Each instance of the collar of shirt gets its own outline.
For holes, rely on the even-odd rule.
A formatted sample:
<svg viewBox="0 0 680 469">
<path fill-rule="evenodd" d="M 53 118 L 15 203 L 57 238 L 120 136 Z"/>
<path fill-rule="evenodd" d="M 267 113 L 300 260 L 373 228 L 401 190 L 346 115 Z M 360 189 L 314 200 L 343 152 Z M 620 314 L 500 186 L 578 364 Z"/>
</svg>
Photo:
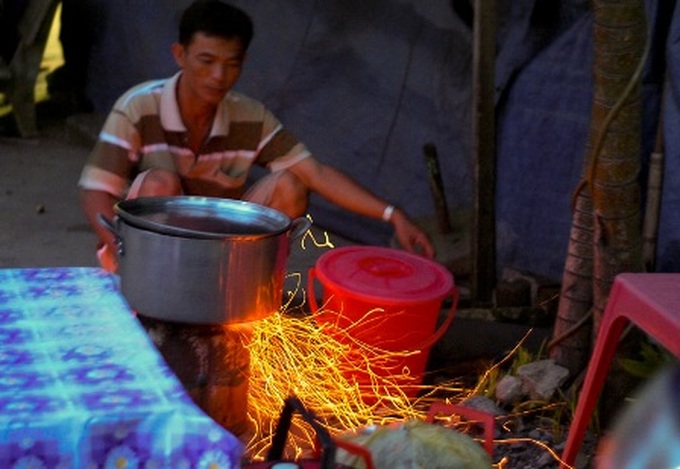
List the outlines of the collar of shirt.
<svg viewBox="0 0 680 469">
<path fill-rule="evenodd" d="M 163 128 L 169 131 L 180 132 L 187 132 L 186 127 L 182 121 L 176 96 L 176 88 L 182 72 L 180 71 L 166 81 L 162 90 L 160 106 L 160 117 Z M 227 107 L 225 103 L 231 96 L 231 90 L 218 105 L 210 134 L 210 137 L 219 135 L 224 136 L 228 135 L 229 123 L 229 116 Z"/>
</svg>

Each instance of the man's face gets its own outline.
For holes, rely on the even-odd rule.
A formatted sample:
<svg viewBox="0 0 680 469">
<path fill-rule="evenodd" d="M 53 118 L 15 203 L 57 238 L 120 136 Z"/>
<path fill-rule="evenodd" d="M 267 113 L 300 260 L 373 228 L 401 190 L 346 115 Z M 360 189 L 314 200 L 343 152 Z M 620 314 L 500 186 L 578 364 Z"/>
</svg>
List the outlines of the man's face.
<svg viewBox="0 0 680 469">
<path fill-rule="evenodd" d="M 245 57 L 245 52 L 240 39 L 236 38 L 229 39 L 197 33 L 188 47 L 177 44 L 173 45 L 173 53 L 178 64 L 183 70 L 181 89 L 189 94 L 192 98 L 216 105 L 235 84 L 240 75 Z"/>
</svg>

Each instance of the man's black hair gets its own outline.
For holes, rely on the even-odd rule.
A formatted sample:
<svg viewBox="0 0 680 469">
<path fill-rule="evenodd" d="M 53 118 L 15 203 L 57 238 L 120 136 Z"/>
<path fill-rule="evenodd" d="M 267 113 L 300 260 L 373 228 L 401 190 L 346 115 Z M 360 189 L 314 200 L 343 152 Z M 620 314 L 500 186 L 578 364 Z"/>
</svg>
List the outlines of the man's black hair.
<svg viewBox="0 0 680 469">
<path fill-rule="evenodd" d="M 244 49 L 247 49 L 253 36 L 253 23 L 249 16 L 237 7 L 225 3 L 219 0 L 196 0 L 183 13 L 180 20 L 179 33 L 179 42 L 187 47 L 192 40 L 194 35 L 200 32 L 210 36 L 215 36 L 230 39 L 237 37 L 241 39 Z"/>
</svg>

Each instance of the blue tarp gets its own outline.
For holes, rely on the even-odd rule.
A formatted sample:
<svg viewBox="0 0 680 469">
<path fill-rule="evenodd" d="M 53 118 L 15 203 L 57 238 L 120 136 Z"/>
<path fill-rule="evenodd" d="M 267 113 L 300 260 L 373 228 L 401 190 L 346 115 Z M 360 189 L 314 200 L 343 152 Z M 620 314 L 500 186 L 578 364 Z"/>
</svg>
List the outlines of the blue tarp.
<svg viewBox="0 0 680 469">
<path fill-rule="evenodd" d="M 680 17 L 679 4 L 674 3 L 670 30 L 668 34 L 667 47 L 665 57 L 667 61 L 667 82 L 665 88 L 663 103 L 663 136 L 665 144 L 665 162 L 660 224 L 657 257 L 659 270 L 670 272 L 680 272 L 680 266 L 680 210 L 680 134 L 678 130 L 680 126 Z"/>
</svg>

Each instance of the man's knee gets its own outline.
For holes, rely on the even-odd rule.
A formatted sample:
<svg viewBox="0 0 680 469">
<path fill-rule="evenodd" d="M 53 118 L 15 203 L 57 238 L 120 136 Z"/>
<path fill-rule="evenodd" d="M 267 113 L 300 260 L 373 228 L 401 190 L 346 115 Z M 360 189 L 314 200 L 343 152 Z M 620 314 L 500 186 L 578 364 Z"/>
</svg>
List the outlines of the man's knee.
<svg viewBox="0 0 680 469">
<path fill-rule="evenodd" d="M 168 196 L 181 195 L 183 191 L 180 178 L 175 172 L 166 169 L 156 168 L 141 174 L 142 178 L 139 184 L 136 196 L 140 197 L 161 196 Z"/>
<path fill-rule="evenodd" d="M 302 216 L 307 212 L 309 195 L 309 190 L 301 180 L 296 176 L 288 171 L 284 171 L 279 177 L 275 186 L 271 207 L 286 213 L 290 218 L 296 218 Z"/>
</svg>

